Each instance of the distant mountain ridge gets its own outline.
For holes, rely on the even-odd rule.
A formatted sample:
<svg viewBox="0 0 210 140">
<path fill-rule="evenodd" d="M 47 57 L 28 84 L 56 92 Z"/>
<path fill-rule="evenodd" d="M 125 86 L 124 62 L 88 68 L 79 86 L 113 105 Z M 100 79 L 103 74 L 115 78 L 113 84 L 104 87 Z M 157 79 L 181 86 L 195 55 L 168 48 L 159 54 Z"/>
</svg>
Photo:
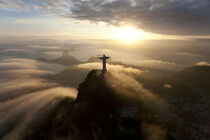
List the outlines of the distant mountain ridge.
<svg viewBox="0 0 210 140">
<path fill-rule="evenodd" d="M 49 63 L 55 63 L 65 65 L 74 65 L 82 63 L 82 62 L 77 59 L 73 56 L 69 55 L 68 51 L 64 51 L 62 56 L 58 58 L 54 59 L 47 59 L 42 57 L 37 59 L 40 61 L 41 61 Z"/>
<path fill-rule="evenodd" d="M 192 83 L 197 84 L 201 86 L 202 84 L 206 84 L 204 85 L 208 84 L 209 86 L 210 80 L 210 66 L 195 66 L 187 68 L 180 72 L 176 75 L 176 78 L 182 79 L 186 81 L 188 81 Z"/>
</svg>

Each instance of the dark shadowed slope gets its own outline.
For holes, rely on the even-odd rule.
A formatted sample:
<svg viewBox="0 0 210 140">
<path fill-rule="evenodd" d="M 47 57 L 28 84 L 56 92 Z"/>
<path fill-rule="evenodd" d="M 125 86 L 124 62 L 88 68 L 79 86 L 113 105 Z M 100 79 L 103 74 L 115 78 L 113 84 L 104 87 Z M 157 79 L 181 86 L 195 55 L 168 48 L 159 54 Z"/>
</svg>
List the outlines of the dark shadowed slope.
<svg viewBox="0 0 210 140">
<path fill-rule="evenodd" d="M 185 69 L 181 72 L 176 75 L 176 78 L 183 81 L 184 82 L 191 84 L 192 84 L 192 86 L 208 91 L 210 91 L 210 85 L 209 87 L 210 81 L 210 66 L 193 66 L 195 67 L 190 67 Z"/>
<path fill-rule="evenodd" d="M 209 109 L 210 107 L 210 66 L 195 66 L 187 68 L 180 72 L 175 75 L 169 77 L 147 78 L 148 77 L 140 78 L 136 78 L 143 83 L 144 87 L 151 90 L 152 92 L 157 94 L 164 99 L 171 105 L 174 107 L 170 109 L 178 116 L 173 118 L 175 124 L 170 125 L 167 121 L 167 124 L 176 136 L 180 139 L 184 139 L 183 136 L 187 139 L 208 139 L 210 136 L 210 121 L 209 117 L 210 113 Z M 180 119 L 180 121 L 177 120 Z"/>
<path fill-rule="evenodd" d="M 68 86 L 76 88 L 78 88 L 78 86 L 85 78 L 89 71 L 90 70 L 84 69 L 80 69 L 76 67 L 72 66 L 73 67 L 68 67 L 68 68 L 56 74 L 55 74 L 44 76 L 47 80 L 59 83 L 64 86 Z"/>
<path fill-rule="evenodd" d="M 66 99 L 62 101 L 57 109 L 49 118 L 47 122 L 43 124 L 40 128 L 35 128 L 31 133 L 27 133 L 25 139 L 29 140 L 38 139 L 56 139 L 88 140 L 118 140 L 116 139 L 125 140 L 138 140 L 143 139 L 148 140 L 155 137 L 159 140 L 169 139 L 167 133 L 161 126 L 158 120 L 155 119 L 149 109 L 148 110 L 140 99 L 138 95 L 126 96 L 113 89 L 107 81 L 107 77 L 112 77 L 117 83 L 117 81 L 111 73 L 106 73 L 106 75 L 102 76 L 100 71 L 92 70 L 87 76 L 84 82 L 81 83 L 78 90 L 78 95 L 76 101 L 72 102 L 70 100 Z"/>
</svg>

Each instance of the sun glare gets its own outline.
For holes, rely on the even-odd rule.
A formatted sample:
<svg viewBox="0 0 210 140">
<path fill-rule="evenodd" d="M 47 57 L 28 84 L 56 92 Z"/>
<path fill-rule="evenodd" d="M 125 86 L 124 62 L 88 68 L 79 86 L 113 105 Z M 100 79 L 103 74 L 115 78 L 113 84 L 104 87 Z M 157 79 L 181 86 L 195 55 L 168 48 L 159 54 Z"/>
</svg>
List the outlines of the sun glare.
<svg viewBox="0 0 210 140">
<path fill-rule="evenodd" d="M 135 41 L 145 38 L 144 37 L 144 32 L 136 29 L 130 26 L 127 27 L 119 28 L 116 29 L 116 35 L 115 35 L 117 39 L 125 41 L 130 41 L 128 42 Z"/>
</svg>

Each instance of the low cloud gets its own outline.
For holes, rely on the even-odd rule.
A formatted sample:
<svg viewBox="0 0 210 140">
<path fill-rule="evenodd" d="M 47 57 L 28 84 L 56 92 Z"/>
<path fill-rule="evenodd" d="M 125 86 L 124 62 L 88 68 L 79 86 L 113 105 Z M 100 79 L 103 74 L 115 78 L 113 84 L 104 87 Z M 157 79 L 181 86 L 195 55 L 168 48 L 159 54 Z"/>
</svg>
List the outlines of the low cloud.
<svg viewBox="0 0 210 140">
<path fill-rule="evenodd" d="M 49 113 L 49 110 L 53 109 L 55 106 L 60 100 L 61 99 L 65 97 L 76 98 L 77 93 L 76 89 L 59 87 L 55 87 L 57 88 L 52 88 L 45 90 L 43 90 L 25 95 L 6 102 L 0 103 L 0 115 L 2 116 L 0 119 L 0 135 L 3 140 L 14 139 L 18 140 L 21 139 L 24 134 L 26 127 L 31 123 L 35 121 L 39 122 L 40 118 L 39 114 L 43 114 L 42 119 Z"/>
<path fill-rule="evenodd" d="M 144 72 L 139 69 L 129 67 L 125 67 L 121 65 L 115 65 L 107 64 L 107 69 L 110 71 L 121 72 L 119 71 L 123 72 L 137 74 L 142 74 L 140 73 Z M 94 69 L 100 69 L 102 68 L 102 64 L 100 63 L 87 63 L 83 64 L 81 64 L 77 65 L 78 68 L 87 69 L 91 69 L 89 70 Z"/>
<path fill-rule="evenodd" d="M 157 107 L 157 108 L 167 106 L 167 103 L 157 95 L 152 93 L 152 92 L 144 88 L 143 85 L 136 80 L 131 76 L 125 73 L 119 72 L 111 72 L 114 78 L 106 77 L 111 86 L 112 87 L 120 93 L 125 94 L 123 95 L 131 96 L 136 94 L 140 96 L 138 97 L 143 101 L 146 106 L 153 109 Z"/>
<path fill-rule="evenodd" d="M 210 66 L 210 63 L 204 62 L 200 62 L 195 65 L 199 66 Z"/>
<path fill-rule="evenodd" d="M 202 58 L 203 56 L 198 54 L 186 52 L 177 52 L 174 54 L 177 54 L 183 56 L 187 56 L 191 57 Z"/>
<path fill-rule="evenodd" d="M 47 58 L 57 58 L 61 56 L 62 56 L 62 52 L 50 51 L 46 52 L 44 52 L 44 56 L 45 54 Z"/>
<path fill-rule="evenodd" d="M 75 99 L 77 95 L 77 90 L 73 88 L 62 87 L 57 83 L 47 81 L 41 78 L 43 75 L 54 74 L 64 69 L 65 67 L 61 65 L 55 64 L 50 64 L 37 61 L 32 59 L 24 58 L 4 58 L 0 60 L 0 74 L 1 78 L 0 80 L 0 84 L 2 88 L 0 92 L 0 139 L 6 140 L 11 139 L 21 139 L 28 125 L 35 125 L 37 121 L 37 123 L 50 113 L 59 102 L 62 99 L 67 97 L 73 99 Z M 39 115 L 42 115 L 41 119 Z"/>
<path fill-rule="evenodd" d="M 37 76 L 49 73 L 49 74 L 54 73 L 55 73 L 64 69 L 64 66 L 57 64 L 49 64 L 37 61 L 32 59 L 22 58 L 8 58 L 0 60 L 0 74 L 2 73 L 7 74 L 5 73 L 9 74 L 7 76 L 11 75 L 15 75 L 15 76 L 23 78 L 24 77 L 36 75 Z"/>
<path fill-rule="evenodd" d="M 121 96 L 130 97 L 134 97 L 141 102 L 151 111 L 155 114 L 155 116 L 159 118 L 164 121 L 173 121 L 173 119 L 179 117 L 174 113 L 171 111 L 175 108 L 171 105 L 165 100 L 156 94 L 149 90 L 144 88 L 142 84 L 136 80 L 135 79 L 134 77 L 128 74 L 120 72 L 111 72 L 112 76 L 106 75 L 106 78 L 108 83 L 113 90 L 116 90 L 119 95 Z"/>
<path fill-rule="evenodd" d="M 147 67 L 156 68 L 168 70 L 179 70 L 184 67 L 182 66 L 184 65 L 174 63 L 174 62 L 165 61 L 161 60 L 140 60 L 138 61 L 138 65 L 139 65 Z"/>
<path fill-rule="evenodd" d="M 169 89 L 173 88 L 171 84 L 164 84 L 163 87 L 167 89 Z"/>
<path fill-rule="evenodd" d="M 25 78 L 21 79 L 21 78 L 16 79 L 4 77 L 6 78 L 2 79 L 1 79 L 0 83 L 1 87 L 3 87 L 0 92 L 0 102 L 2 102 L 18 97 L 28 94 L 30 94 L 31 91 L 38 91 L 44 89 L 50 88 L 53 87 L 58 86 L 58 84 L 50 82 L 50 83 L 46 81 L 41 79 L 31 78 Z"/>
<path fill-rule="evenodd" d="M 55 64 L 49 64 L 37 61 L 32 59 L 20 58 L 8 58 L 0 60 L 0 77 L 1 75 L 0 85 L 3 87 L 0 92 L 0 100 L 4 100 L 11 97 L 25 94 L 30 90 L 37 90 L 45 88 L 48 88 L 56 85 L 56 83 L 50 83 L 45 80 L 41 79 L 41 76 L 49 74 L 53 74 L 60 71 L 64 69 L 64 66 L 59 65 Z"/>
</svg>

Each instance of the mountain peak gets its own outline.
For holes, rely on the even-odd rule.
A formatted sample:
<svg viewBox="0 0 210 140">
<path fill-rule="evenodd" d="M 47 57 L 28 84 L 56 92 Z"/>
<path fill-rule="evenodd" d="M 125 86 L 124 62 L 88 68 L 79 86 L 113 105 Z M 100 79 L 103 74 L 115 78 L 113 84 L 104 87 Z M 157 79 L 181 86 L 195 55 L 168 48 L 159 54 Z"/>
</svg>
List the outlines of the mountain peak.
<svg viewBox="0 0 210 140">
<path fill-rule="evenodd" d="M 157 140 L 162 140 L 162 138 L 169 139 L 167 133 L 160 127 L 160 123 L 156 120 L 152 114 L 137 97 L 129 98 L 126 96 L 124 96 L 110 86 L 109 81 L 108 83 L 109 78 L 115 78 L 110 71 L 105 72 L 103 76 L 101 74 L 101 70 L 91 70 L 88 74 L 85 80 L 79 85 L 77 99 L 73 101 L 66 99 L 60 103 L 56 110 L 49 118 L 47 123 L 43 126 L 38 131 L 34 132 L 35 138 L 39 138 L 37 134 L 42 135 L 39 137 L 49 139 L 54 139 L 54 137 L 62 139 L 87 140 L 118 140 L 116 139 L 125 140 L 136 140 L 143 139 L 147 140 L 151 139 L 152 135 L 157 135 Z"/>
<path fill-rule="evenodd" d="M 65 50 L 64 49 L 62 57 L 65 58 L 65 57 L 69 57 L 70 55 L 69 56 L 69 51 Z"/>
<path fill-rule="evenodd" d="M 73 56 L 69 55 L 69 52 L 66 50 L 64 50 L 62 56 L 58 58 L 53 59 L 39 58 L 38 59 L 38 60 L 50 63 L 55 63 L 65 65 L 74 65 L 82 63 L 81 62 Z"/>
</svg>

